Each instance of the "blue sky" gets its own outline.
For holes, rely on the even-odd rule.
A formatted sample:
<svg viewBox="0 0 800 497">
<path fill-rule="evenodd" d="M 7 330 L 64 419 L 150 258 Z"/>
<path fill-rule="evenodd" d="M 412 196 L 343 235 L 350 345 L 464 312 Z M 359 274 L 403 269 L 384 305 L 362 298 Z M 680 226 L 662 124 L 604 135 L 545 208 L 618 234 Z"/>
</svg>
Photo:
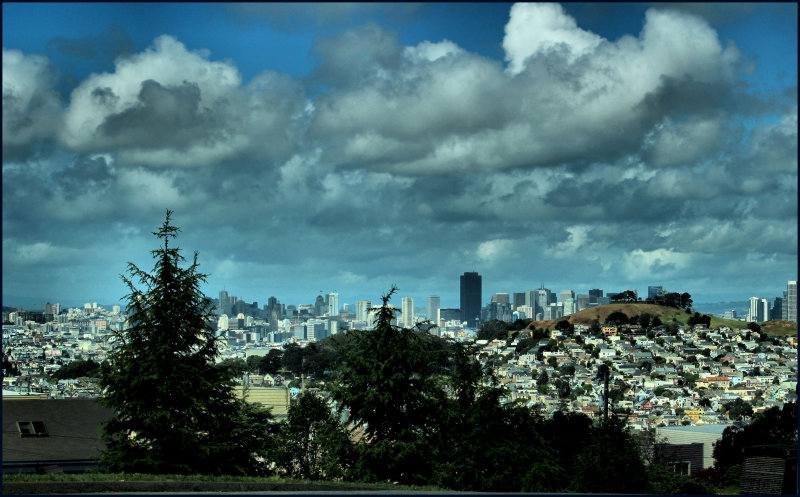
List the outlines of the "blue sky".
<svg viewBox="0 0 800 497">
<path fill-rule="evenodd" d="M 173 209 L 186 251 L 198 251 L 212 297 L 223 288 L 245 300 L 264 302 L 272 294 L 287 304 L 311 303 L 319 292 L 339 291 L 343 302 L 379 298 L 393 283 L 422 306 L 426 295 L 440 294 L 443 306 L 458 306 L 458 275 L 472 269 L 484 275 L 484 297 L 536 288 L 646 292 L 648 284 L 687 292 L 706 302 L 778 296 L 797 272 L 797 4 L 608 3 L 528 4 L 495 3 L 385 4 L 3 3 L 3 301 L 22 296 L 48 300 L 114 302 L 126 293 L 119 278 L 128 260 L 149 268 L 150 233 L 161 221 L 165 208 Z"/>
</svg>

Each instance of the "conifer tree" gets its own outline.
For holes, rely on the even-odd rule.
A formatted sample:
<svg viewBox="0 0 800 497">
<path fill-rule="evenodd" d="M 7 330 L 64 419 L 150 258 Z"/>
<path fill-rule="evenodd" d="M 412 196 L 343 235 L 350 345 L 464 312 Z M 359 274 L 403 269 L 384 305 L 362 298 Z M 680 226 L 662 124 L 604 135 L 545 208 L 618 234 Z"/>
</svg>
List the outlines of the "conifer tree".
<svg viewBox="0 0 800 497">
<path fill-rule="evenodd" d="M 201 291 L 200 286 L 207 276 L 198 271 L 197 252 L 188 267 L 180 267 L 184 259 L 179 248 L 169 245 L 180 229 L 170 224 L 171 211 L 167 210 L 164 224 L 153 234 L 161 240 L 162 246 L 151 252 L 156 263 L 151 274 L 128 262 L 128 276 L 121 277 L 131 291 L 127 296 L 128 328 L 116 334 L 110 358 L 110 368 L 102 375 L 103 403 L 114 409 L 116 416 L 103 428 L 107 447 L 101 459 L 110 471 L 154 473 L 201 474 L 238 473 L 253 471 L 256 466 L 253 455 L 263 447 L 253 441 L 255 427 L 263 427 L 269 419 L 269 412 L 246 406 L 234 396 L 230 375 L 225 369 L 213 367 L 218 351 L 216 339 L 209 324 L 211 301 Z M 138 289 L 133 280 L 145 287 Z"/>
<path fill-rule="evenodd" d="M 428 481 L 432 473 L 434 448 L 430 442 L 436 429 L 439 409 L 443 402 L 444 394 L 436 380 L 436 364 L 421 335 L 417 331 L 391 325 L 395 310 L 388 305 L 395 288 L 382 298 L 383 306 L 377 310 L 376 324 L 373 330 L 352 330 L 348 347 L 339 349 L 343 360 L 337 373 L 331 393 L 333 398 L 349 411 L 350 422 L 364 428 L 364 437 L 357 447 L 358 455 L 355 471 L 359 479 L 383 481 L 388 480 L 411 484 L 422 484 Z"/>
</svg>

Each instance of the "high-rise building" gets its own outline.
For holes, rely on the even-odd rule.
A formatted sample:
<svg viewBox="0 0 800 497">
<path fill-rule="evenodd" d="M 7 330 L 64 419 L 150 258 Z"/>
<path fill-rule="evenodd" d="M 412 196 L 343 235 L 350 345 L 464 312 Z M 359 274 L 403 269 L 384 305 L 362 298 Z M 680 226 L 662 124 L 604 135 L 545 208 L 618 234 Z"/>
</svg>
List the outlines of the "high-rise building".
<svg viewBox="0 0 800 497">
<path fill-rule="evenodd" d="M 777 297 L 773 300 L 773 304 L 770 313 L 771 319 L 776 320 L 781 320 L 785 319 L 783 315 L 783 297 Z"/>
<path fill-rule="evenodd" d="M 520 318 L 522 319 L 533 319 L 534 317 L 533 309 L 531 306 L 521 305 L 523 306 L 519 306 L 517 310 L 515 311 L 525 317 Z"/>
<path fill-rule="evenodd" d="M 321 316 L 328 312 L 328 307 L 325 302 L 325 298 L 321 295 L 317 295 L 314 306 L 315 314 L 317 316 Z"/>
<path fill-rule="evenodd" d="M 512 314 L 510 304 L 507 302 L 491 301 L 486 308 L 486 321 L 497 320 L 508 322 L 512 322 Z"/>
<path fill-rule="evenodd" d="M 564 303 L 569 299 L 574 299 L 575 295 L 574 291 L 570 290 L 562 290 L 560 293 L 560 300 L 563 304 Z"/>
<path fill-rule="evenodd" d="M 508 304 L 510 305 L 510 297 L 508 293 L 494 293 L 491 299 L 491 302 L 496 302 Z"/>
<path fill-rule="evenodd" d="M 590 289 L 588 293 L 589 297 L 589 303 L 598 303 L 598 299 L 599 297 L 603 297 L 603 290 L 601 289 Z"/>
<path fill-rule="evenodd" d="M 563 304 L 563 316 L 567 316 L 576 312 L 576 298 L 568 298 L 562 302 Z"/>
<path fill-rule="evenodd" d="M 476 272 L 465 272 L 460 278 L 460 298 L 461 320 L 467 322 L 467 327 L 477 328 L 480 322 L 482 295 L 482 277 Z"/>
<path fill-rule="evenodd" d="M 517 309 L 521 306 L 526 305 L 525 302 L 525 293 L 523 292 L 515 292 L 513 295 L 513 304 L 512 309 L 515 310 Z"/>
<path fill-rule="evenodd" d="M 372 307 L 371 301 L 365 300 L 357 301 L 356 308 L 356 320 L 366 322 L 368 321 L 369 311 Z"/>
<path fill-rule="evenodd" d="M 401 299 L 402 305 L 402 326 L 406 328 L 410 328 L 414 326 L 415 321 L 414 312 L 414 301 L 412 297 L 405 297 Z"/>
<path fill-rule="evenodd" d="M 769 320 L 769 302 L 765 299 L 754 297 L 749 298 L 749 311 L 747 315 L 747 322 L 763 322 Z"/>
<path fill-rule="evenodd" d="M 461 321 L 461 309 L 445 308 L 440 308 L 439 311 L 440 321 Z"/>
<path fill-rule="evenodd" d="M 227 314 L 231 314 L 231 307 L 227 291 L 219 291 L 218 315 Z"/>
<path fill-rule="evenodd" d="M 656 297 L 663 294 L 664 293 L 663 288 L 663 286 L 648 286 L 648 300 L 654 299 Z"/>
<path fill-rule="evenodd" d="M 578 294 L 576 302 L 576 313 L 589 307 L 590 301 L 590 296 L 587 294 Z"/>
<path fill-rule="evenodd" d="M 426 300 L 427 305 L 426 308 L 427 319 L 437 327 L 439 323 L 440 296 L 428 296 Z"/>
<path fill-rule="evenodd" d="M 332 317 L 339 316 L 339 293 L 333 292 L 328 294 L 328 315 Z"/>
<path fill-rule="evenodd" d="M 786 320 L 797 323 L 798 322 L 797 313 L 797 280 L 793 281 L 788 281 L 787 286 L 787 293 L 786 297 L 787 303 L 787 312 L 785 318 Z"/>
</svg>

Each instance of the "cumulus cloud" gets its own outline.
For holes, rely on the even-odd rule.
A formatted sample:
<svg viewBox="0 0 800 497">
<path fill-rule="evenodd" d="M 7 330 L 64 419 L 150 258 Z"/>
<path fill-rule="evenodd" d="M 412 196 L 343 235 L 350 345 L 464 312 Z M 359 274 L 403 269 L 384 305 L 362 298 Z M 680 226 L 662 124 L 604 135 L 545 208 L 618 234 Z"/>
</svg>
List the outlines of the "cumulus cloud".
<svg viewBox="0 0 800 497">
<path fill-rule="evenodd" d="M 648 284 L 713 281 L 717 271 L 739 282 L 735 262 L 746 252 L 768 268 L 788 267 L 797 247 L 797 98 L 757 99 L 740 78 L 742 55 L 700 18 L 672 9 L 648 9 L 641 31 L 611 41 L 584 29 L 558 5 L 538 4 L 512 7 L 503 42 L 506 62 L 471 53 L 449 39 L 429 40 L 405 46 L 396 34 L 373 23 L 316 39 L 317 68 L 306 81 L 266 70 L 244 83 L 236 65 L 165 34 L 147 49 L 117 59 L 113 71 L 86 77 L 63 104 L 52 90 L 52 71 L 46 58 L 4 49 L 3 208 L 4 256 L 27 268 L 63 247 L 88 248 L 69 257 L 107 252 L 108 239 L 123 239 L 148 254 L 148 236 L 166 208 L 175 209 L 188 247 L 199 248 L 217 287 L 246 280 L 253 290 L 283 280 L 305 289 L 355 285 L 378 297 L 391 283 L 436 293 L 439 284 L 473 268 L 485 274 L 485 281 L 526 281 L 532 288 L 555 281 L 593 288 L 602 279 Z M 34 148 L 57 136 L 59 153 L 32 161 Z M 519 291 L 525 288 L 493 288 L 497 291 Z"/>
<path fill-rule="evenodd" d="M 301 116 L 305 98 L 301 87 L 286 77 L 270 72 L 261 73 L 243 88 L 239 71 L 232 63 L 209 60 L 209 54 L 203 51 L 189 51 L 182 43 L 165 34 L 155 40 L 152 47 L 141 53 L 117 60 L 114 73 L 93 74 L 73 91 L 65 116 L 65 126 L 61 134 L 62 141 L 72 149 L 84 151 L 118 151 L 120 163 L 160 167 L 177 166 L 200 166 L 213 164 L 246 154 L 253 154 L 273 158 L 285 156 L 292 148 L 297 126 L 294 120 Z"/>
<path fill-rule="evenodd" d="M 35 55 L 27 55 L 18 50 L 3 48 L 3 110 L 2 139 L 4 160 L 23 160 L 31 156 L 42 142 L 51 140 L 59 126 L 61 107 L 57 93 L 53 90 L 54 76 L 52 67 L 46 57 Z"/>
</svg>

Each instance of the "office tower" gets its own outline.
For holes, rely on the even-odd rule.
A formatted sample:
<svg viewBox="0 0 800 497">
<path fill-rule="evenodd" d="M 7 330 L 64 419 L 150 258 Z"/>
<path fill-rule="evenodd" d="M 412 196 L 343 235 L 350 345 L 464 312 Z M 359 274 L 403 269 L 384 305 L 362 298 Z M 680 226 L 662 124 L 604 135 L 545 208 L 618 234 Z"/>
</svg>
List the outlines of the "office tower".
<svg viewBox="0 0 800 497">
<path fill-rule="evenodd" d="M 345 303 L 343 304 L 342 305 L 342 309 L 344 313 L 349 313 L 350 311 L 350 305 L 352 304 Z"/>
<path fill-rule="evenodd" d="M 536 304 L 536 290 L 529 290 L 525 292 L 524 293 L 524 305 L 530 307 L 535 308 Z"/>
<path fill-rule="evenodd" d="M 574 299 L 575 295 L 574 291 L 570 290 L 564 290 L 560 292 L 560 300 L 563 304 L 564 303 L 569 299 Z"/>
<path fill-rule="evenodd" d="M 476 272 L 465 272 L 460 278 L 460 298 L 461 320 L 467 322 L 467 327 L 477 328 L 480 322 L 482 295 L 482 277 Z"/>
<path fill-rule="evenodd" d="M 432 322 L 435 326 L 439 326 L 439 320 L 440 298 L 439 296 L 428 296 L 426 300 L 427 300 L 427 304 L 426 311 L 427 319 Z"/>
<path fill-rule="evenodd" d="M 568 298 L 562 302 L 563 304 L 563 316 L 567 316 L 576 312 L 576 308 L 577 306 L 575 298 Z"/>
<path fill-rule="evenodd" d="M 321 295 L 317 295 L 314 306 L 314 314 L 317 316 L 321 316 L 327 312 L 328 312 L 328 306 L 326 305 L 324 297 Z"/>
<path fill-rule="evenodd" d="M 369 311 L 372 307 L 371 301 L 365 300 L 357 301 L 356 310 L 356 321 L 368 322 Z"/>
<path fill-rule="evenodd" d="M 231 311 L 228 295 L 227 291 L 220 291 L 219 294 L 218 315 L 229 314 Z"/>
<path fill-rule="evenodd" d="M 227 315 L 225 314 L 221 314 L 218 319 L 217 326 L 218 330 L 225 331 L 229 330 L 229 319 Z"/>
<path fill-rule="evenodd" d="M 557 302 L 557 297 L 553 292 L 548 289 L 544 288 L 543 285 L 540 289 L 536 290 L 534 294 L 535 298 L 534 311 L 535 315 L 541 314 L 543 319 L 547 305 Z"/>
<path fill-rule="evenodd" d="M 440 320 L 445 322 L 450 321 L 461 321 L 462 315 L 460 309 L 446 308 L 440 308 L 439 311 Z"/>
<path fill-rule="evenodd" d="M 332 317 L 339 316 L 339 293 L 333 292 L 328 294 L 328 315 Z"/>
<path fill-rule="evenodd" d="M 589 307 L 590 301 L 590 296 L 587 294 L 578 294 L 576 304 L 576 312 L 581 311 Z"/>
<path fill-rule="evenodd" d="M 563 316 L 563 303 L 549 303 L 544 309 L 544 320 L 550 320 L 559 318 Z"/>
<path fill-rule="evenodd" d="M 723 318 L 725 319 L 736 320 L 737 318 L 737 314 L 736 310 L 732 309 L 724 312 Z"/>
<path fill-rule="evenodd" d="M 510 304 L 510 297 L 508 293 L 494 293 L 491 299 L 491 302 L 498 302 L 508 304 Z"/>
<path fill-rule="evenodd" d="M 769 301 L 763 297 L 760 301 L 760 313 L 761 321 L 767 321 L 771 319 L 770 312 L 769 314 L 770 308 Z"/>
<path fill-rule="evenodd" d="M 532 319 L 534 318 L 534 314 L 533 309 L 531 306 L 523 305 L 519 306 L 516 312 L 524 316 L 524 319 Z"/>
<path fill-rule="evenodd" d="M 771 307 L 770 313 L 771 319 L 776 320 L 781 320 L 785 319 L 783 315 L 783 297 L 776 297 L 773 302 L 772 309 Z"/>
<path fill-rule="evenodd" d="M 648 286 L 648 295 L 647 300 L 651 300 L 658 296 L 663 295 L 664 291 L 663 290 L 663 286 Z"/>
<path fill-rule="evenodd" d="M 513 307 L 512 305 L 513 311 L 517 309 L 521 306 L 526 305 L 525 302 L 525 293 L 523 292 L 515 292 L 513 295 Z"/>
<path fill-rule="evenodd" d="M 269 325 L 269 330 L 273 332 L 277 332 L 279 329 L 278 317 L 276 309 L 270 312 Z"/>
<path fill-rule="evenodd" d="M 415 321 L 414 316 L 414 307 L 413 309 L 414 302 L 412 297 L 405 297 L 401 299 L 402 305 L 402 326 L 406 328 L 411 328 L 414 324 Z"/>
<path fill-rule="evenodd" d="M 756 297 L 751 297 L 749 300 L 749 311 L 747 317 L 747 322 L 762 322 L 768 320 L 768 300 Z"/>
<path fill-rule="evenodd" d="M 599 297 L 603 297 L 603 290 L 601 289 L 590 289 L 588 295 L 589 293 L 589 303 L 598 303 L 598 299 Z"/>
<path fill-rule="evenodd" d="M 510 304 L 506 302 L 493 301 L 488 304 L 486 310 L 486 321 L 497 320 L 507 322 L 511 322 L 512 318 L 512 314 Z"/>
<path fill-rule="evenodd" d="M 787 305 L 787 312 L 785 318 L 788 321 L 794 322 L 798 322 L 797 315 L 797 280 L 793 281 L 788 281 L 787 286 L 787 293 L 786 297 Z"/>
</svg>

